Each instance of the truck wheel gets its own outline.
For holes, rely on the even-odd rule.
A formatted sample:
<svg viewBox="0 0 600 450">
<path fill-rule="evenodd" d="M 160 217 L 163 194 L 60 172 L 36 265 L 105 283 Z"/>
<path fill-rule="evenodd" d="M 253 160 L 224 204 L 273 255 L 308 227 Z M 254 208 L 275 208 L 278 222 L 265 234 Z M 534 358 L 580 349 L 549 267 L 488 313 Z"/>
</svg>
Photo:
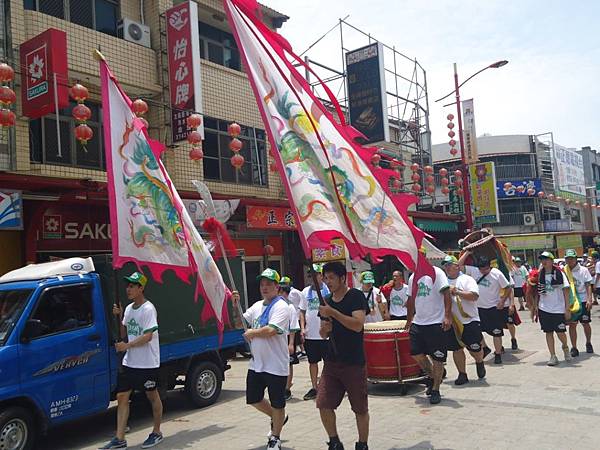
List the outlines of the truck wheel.
<svg viewBox="0 0 600 450">
<path fill-rule="evenodd" d="M 202 361 L 193 366 L 189 371 L 186 377 L 185 388 L 187 395 L 196 407 L 204 407 L 214 404 L 221 392 L 223 376 L 222 371 L 216 364 L 208 361 Z"/>
<path fill-rule="evenodd" d="M 21 407 L 10 407 L 0 412 L 0 449 L 15 450 L 29 450 L 33 448 L 36 435 L 36 431 L 32 415 L 25 409 Z"/>
</svg>

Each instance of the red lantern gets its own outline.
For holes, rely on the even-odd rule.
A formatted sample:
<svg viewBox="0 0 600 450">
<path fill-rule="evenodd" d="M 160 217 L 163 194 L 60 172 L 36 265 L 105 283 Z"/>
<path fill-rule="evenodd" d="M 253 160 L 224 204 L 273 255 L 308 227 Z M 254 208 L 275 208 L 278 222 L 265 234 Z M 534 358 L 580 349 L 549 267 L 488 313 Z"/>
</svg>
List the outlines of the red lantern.
<svg viewBox="0 0 600 450">
<path fill-rule="evenodd" d="M 538 193 L 538 197 L 540 198 L 544 198 L 545 194 L 543 191 L 539 191 Z"/>
<path fill-rule="evenodd" d="M 439 175 L 442 177 L 446 177 L 448 174 L 448 170 L 444 168 L 441 168 L 439 171 Z"/>
<path fill-rule="evenodd" d="M 230 161 L 233 167 L 235 167 L 238 171 L 244 164 L 245 160 L 243 156 L 237 153 L 231 157 Z"/>
<path fill-rule="evenodd" d="M 455 132 L 451 130 L 451 131 L 448 132 L 448 135 L 450 138 L 454 138 L 455 136 Z"/>
<path fill-rule="evenodd" d="M 143 115 L 148 111 L 148 106 L 146 102 L 144 100 L 140 99 L 136 99 L 132 104 L 132 109 L 134 113 L 138 116 Z"/>
<path fill-rule="evenodd" d="M 534 188 L 530 188 L 527 190 L 527 194 L 530 196 L 531 196 L 535 195 L 535 191 L 536 192 Z"/>
<path fill-rule="evenodd" d="M 8 106 L 16 101 L 16 95 L 15 93 L 10 87 L 6 86 L 0 86 L 0 103 L 1 103 Z"/>
<path fill-rule="evenodd" d="M 463 186 L 463 182 L 462 178 L 456 178 L 454 182 L 454 186 L 458 188 Z"/>
<path fill-rule="evenodd" d="M 449 184 L 449 179 L 445 177 L 444 177 L 440 179 L 440 184 L 443 186 L 448 186 Z"/>
<path fill-rule="evenodd" d="M 450 191 L 448 187 L 447 186 L 443 186 L 445 187 L 442 187 L 441 191 L 443 195 L 448 195 Z"/>
<path fill-rule="evenodd" d="M 186 122 L 189 129 L 195 129 L 201 126 L 202 122 L 202 116 L 199 114 L 193 113 L 195 114 L 192 114 L 186 118 Z"/>
<path fill-rule="evenodd" d="M 393 188 L 399 190 L 397 189 L 401 189 L 403 186 L 402 180 L 394 178 L 392 184 Z"/>
<path fill-rule="evenodd" d="M 460 178 L 462 178 L 462 174 L 461 170 L 456 170 L 454 173 L 455 177 Z"/>
<path fill-rule="evenodd" d="M 411 176 L 412 181 L 415 181 L 416 182 L 420 181 L 420 175 L 416 172 L 414 172 Z"/>
<path fill-rule="evenodd" d="M 85 101 L 89 96 L 89 92 L 87 88 L 82 85 L 78 83 L 76 83 L 76 84 L 72 86 L 70 90 L 70 94 L 73 99 L 79 103 L 81 103 Z"/>
<path fill-rule="evenodd" d="M 240 151 L 243 145 L 242 141 L 236 138 L 235 138 L 231 140 L 229 144 L 229 147 L 232 152 L 236 153 Z"/>
<path fill-rule="evenodd" d="M 200 132 L 195 130 L 193 130 L 188 134 L 187 139 L 188 143 L 192 145 L 196 145 L 202 142 L 202 137 Z"/>
<path fill-rule="evenodd" d="M 16 122 L 16 118 L 15 113 L 8 109 L 0 109 L 0 126 L 5 127 L 14 126 Z"/>
<path fill-rule="evenodd" d="M 381 155 L 380 155 L 377 153 L 376 153 L 372 155 L 371 159 L 371 163 L 376 167 L 378 166 L 381 160 Z"/>
<path fill-rule="evenodd" d="M 457 141 L 453 139 L 452 138 L 449 142 L 449 146 L 451 147 L 455 147 L 457 143 Z"/>
<path fill-rule="evenodd" d="M 228 132 L 230 136 L 235 138 L 236 137 L 240 135 L 241 131 L 241 126 L 238 124 L 234 122 L 228 126 Z"/>
<path fill-rule="evenodd" d="M 435 185 L 431 184 L 428 184 L 426 187 L 426 192 L 431 195 L 432 194 L 435 192 Z"/>
<path fill-rule="evenodd" d="M 81 124 L 76 127 L 75 128 L 74 132 L 75 132 L 76 139 L 79 140 L 82 145 L 86 145 L 88 141 L 92 139 L 93 135 L 93 130 L 86 124 Z"/>
<path fill-rule="evenodd" d="M 2 62 L 4 63 L 0 63 L 0 82 L 4 83 L 12 81 L 14 78 L 14 71 L 11 66 L 10 66 L 6 63 Z"/>
<path fill-rule="evenodd" d="M 92 114 L 91 109 L 85 105 L 81 103 L 75 106 L 72 110 L 72 116 L 79 122 L 84 122 L 90 119 Z"/>
<path fill-rule="evenodd" d="M 447 115 L 447 120 L 452 121 L 454 119 L 454 115 L 450 113 L 450 114 Z"/>
<path fill-rule="evenodd" d="M 449 122 L 447 125 L 447 126 L 451 131 L 454 127 L 454 123 L 453 122 Z"/>
<path fill-rule="evenodd" d="M 433 175 L 427 175 L 425 178 L 425 182 L 428 184 L 433 184 L 435 180 Z"/>
<path fill-rule="evenodd" d="M 189 155 L 190 159 L 194 161 L 198 161 L 202 159 L 204 155 L 203 156 L 203 151 L 201 146 L 194 146 L 189 153 Z"/>
<path fill-rule="evenodd" d="M 433 167 L 428 165 L 429 166 L 425 166 L 423 170 L 425 174 L 433 174 L 434 170 Z"/>
<path fill-rule="evenodd" d="M 414 193 L 419 193 L 421 190 L 422 189 L 420 184 L 416 183 L 412 185 L 412 188 L 411 188 Z"/>
<path fill-rule="evenodd" d="M 511 189 L 513 185 L 512 184 L 511 182 L 506 182 L 504 185 L 504 190 L 507 191 Z"/>
<path fill-rule="evenodd" d="M 450 150 L 450 154 L 453 156 L 456 156 L 458 152 L 459 151 L 455 148 L 451 148 Z"/>
<path fill-rule="evenodd" d="M 274 248 L 272 245 L 268 244 L 264 246 L 263 250 L 265 255 L 272 255 L 274 252 Z"/>
<path fill-rule="evenodd" d="M 462 188 L 460 188 L 456 190 L 456 194 L 461 197 L 464 195 L 464 192 Z"/>
<path fill-rule="evenodd" d="M 419 171 L 420 167 L 418 163 L 413 163 L 411 166 L 411 171 L 415 172 Z"/>
</svg>

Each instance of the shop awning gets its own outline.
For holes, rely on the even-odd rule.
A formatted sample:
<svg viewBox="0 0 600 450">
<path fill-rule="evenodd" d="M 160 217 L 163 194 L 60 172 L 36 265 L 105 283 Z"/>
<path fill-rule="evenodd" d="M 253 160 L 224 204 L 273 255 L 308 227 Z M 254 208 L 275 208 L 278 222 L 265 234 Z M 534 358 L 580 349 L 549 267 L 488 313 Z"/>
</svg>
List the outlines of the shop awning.
<svg viewBox="0 0 600 450">
<path fill-rule="evenodd" d="M 452 221 L 432 220 L 414 218 L 414 224 L 418 227 L 424 231 L 429 232 L 458 232 L 458 224 Z"/>
</svg>

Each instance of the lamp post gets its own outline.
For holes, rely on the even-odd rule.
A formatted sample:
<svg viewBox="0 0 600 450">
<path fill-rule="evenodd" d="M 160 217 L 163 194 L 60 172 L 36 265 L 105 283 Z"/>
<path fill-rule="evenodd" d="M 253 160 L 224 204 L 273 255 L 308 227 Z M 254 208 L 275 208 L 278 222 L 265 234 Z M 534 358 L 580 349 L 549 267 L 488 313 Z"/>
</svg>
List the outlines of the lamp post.
<svg viewBox="0 0 600 450">
<path fill-rule="evenodd" d="M 457 64 L 453 63 L 454 73 L 455 90 L 434 102 L 439 102 L 455 93 L 455 100 L 457 111 L 459 139 L 461 150 L 461 170 L 463 171 L 464 189 L 464 196 L 466 227 L 469 232 L 473 230 L 474 223 L 473 219 L 471 197 L 470 184 L 469 167 L 465 152 L 460 95 L 460 87 L 480 73 L 491 68 L 501 68 L 509 62 L 505 60 L 501 60 L 487 66 L 470 76 L 463 82 L 459 84 L 457 69 Z"/>
</svg>

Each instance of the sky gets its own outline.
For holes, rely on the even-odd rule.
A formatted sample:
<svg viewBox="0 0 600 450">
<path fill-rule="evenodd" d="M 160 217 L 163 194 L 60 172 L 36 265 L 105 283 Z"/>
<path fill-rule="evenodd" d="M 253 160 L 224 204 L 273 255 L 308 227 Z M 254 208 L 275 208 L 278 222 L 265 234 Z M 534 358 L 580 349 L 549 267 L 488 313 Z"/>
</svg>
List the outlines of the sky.
<svg viewBox="0 0 600 450">
<path fill-rule="evenodd" d="M 433 144 L 447 142 L 447 115 L 453 108 L 443 108 L 433 101 L 454 89 L 453 62 L 458 64 L 459 79 L 463 80 L 480 69 L 498 60 L 508 60 L 509 64 L 501 68 L 487 70 L 471 80 L 460 90 L 462 99 L 474 98 L 477 135 L 538 134 L 553 132 L 555 142 L 570 148 L 589 146 L 600 151 L 600 2 L 595 0 L 568 1 L 564 0 L 430 0 L 412 1 L 398 0 L 340 1 L 306 0 L 300 1 L 278 0 L 263 0 L 262 3 L 290 17 L 279 31 L 291 44 L 299 54 L 348 14 L 347 22 L 412 58 L 416 58 L 426 71 L 430 109 L 430 125 Z M 340 65 L 340 32 L 338 28 L 307 53 L 315 61 Z M 367 44 L 357 42 L 357 47 Z"/>
</svg>

